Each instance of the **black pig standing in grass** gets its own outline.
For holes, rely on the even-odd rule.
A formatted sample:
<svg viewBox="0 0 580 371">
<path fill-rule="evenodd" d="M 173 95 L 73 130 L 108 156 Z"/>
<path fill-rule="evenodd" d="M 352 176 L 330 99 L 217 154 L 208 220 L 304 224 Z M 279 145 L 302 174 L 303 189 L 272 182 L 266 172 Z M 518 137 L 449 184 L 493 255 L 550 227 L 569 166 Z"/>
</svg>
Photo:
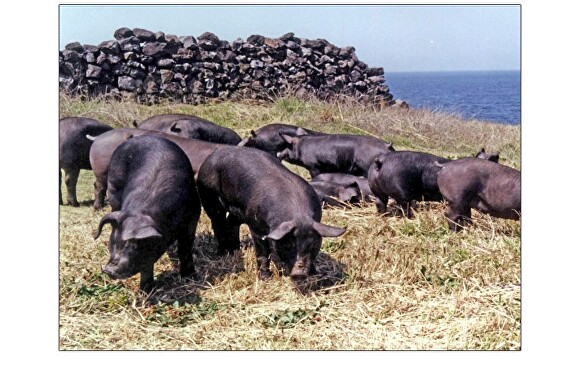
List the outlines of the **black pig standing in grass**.
<svg viewBox="0 0 580 371">
<path fill-rule="evenodd" d="M 59 124 L 59 205 L 63 204 L 61 189 L 62 177 L 60 168 L 65 171 L 65 182 L 67 189 L 67 202 L 74 207 L 78 207 L 79 205 L 76 195 L 76 186 L 81 169 L 91 170 L 91 166 L 89 160 L 89 152 L 93 142 L 86 138 L 86 134 L 95 137 L 114 128 L 93 119 L 80 117 L 69 117 L 60 119 Z"/>
<path fill-rule="evenodd" d="M 411 202 L 415 200 L 434 201 L 441 201 L 442 197 L 437 184 L 437 175 L 441 168 L 436 163 L 443 164 L 451 160 L 427 153 L 408 151 L 398 151 L 384 154 L 376 158 L 369 170 L 368 178 L 370 187 L 376 198 L 375 201 L 378 212 L 382 214 L 386 212 L 386 207 L 389 197 L 393 198 L 402 208 L 407 217 L 412 218 Z"/>
<path fill-rule="evenodd" d="M 186 138 L 203 140 L 209 142 L 225 144 L 236 145 L 241 141 L 241 137 L 234 131 L 228 128 L 224 127 L 202 118 L 196 116 L 184 114 L 161 114 L 150 117 L 138 124 L 134 121 L 133 125 L 140 129 L 159 131 L 179 136 Z"/>
<path fill-rule="evenodd" d="M 198 190 L 203 206 L 209 217 L 218 243 L 218 253 L 223 254 L 240 248 L 239 228 L 242 223 L 248 224 L 254 242 L 260 279 L 266 279 L 272 275 L 269 269 L 271 251 L 275 251 L 284 265 L 283 270 L 288 273 L 293 281 L 299 284 L 315 272 L 314 261 L 321 247 L 322 237 L 337 237 L 345 232 L 345 228 L 337 228 L 320 223 L 322 212 L 320 202 L 316 193 L 306 181 L 286 168 L 273 157 L 262 151 L 251 148 L 227 146 L 217 149 L 209 156 L 200 168 L 197 179 Z"/>
<path fill-rule="evenodd" d="M 322 173 L 342 173 L 367 177 L 368 170 L 374 159 L 382 154 L 394 151 L 392 144 L 371 136 L 342 134 L 329 134 L 321 136 L 310 136 L 294 137 L 281 134 L 282 138 L 292 146 L 278 153 L 277 157 L 290 163 L 304 167 L 310 172 L 310 176 L 314 177 Z"/>
<path fill-rule="evenodd" d="M 103 271 L 113 279 L 126 279 L 140 272 L 140 290 L 150 292 L 154 283 L 153 268 L 155 263 L 173 242 L 177 240 L 180 265 L 180 273 L 183 278 L 195 274 L 192 253 L 192 247 L 201 210 L 199 199 L 195 186 L 194 177 L 188 158 L 176 144 L 164 138 L 146 135 L 129 139 L 118 147 L 113 154 L 108 175 L 108 197 L 113 211 L 107 214 L 101 219 L 94 237 L 98 239 L 105 224 L 111 224 L 112 228 L 109 243 L 110 258 Z"/>
<path fill-rule="evenodd" d="M 190 139 L 155 131 L 131 128 L 118 128 L 110 131 L 96 138 L 91 138 L 94 142 L 90 150 L 90 163 L 96 178 L 94 185 L 95 193 L 94 209 L 101 209 L 104 205 L 104 198 L 107 187 L 107 181 L 108 171 L 112 155 L 116 148 L 130 138 L 145 135 L 156 135 L 170 140 L 175 143 L 182 149 L 189 159 L 195 175 L 205 158 L 217 148 L 225 144 L 213 143 L 194 139 Z"/>
<path fill-rule="evenodd" d="M 445 214 L 449 227 L 453 231 L 460 231 L 465 223 L 471 220 L 471 207 L 495 217 L 518 220 L 520 216 L 521 204 L 521 174 L 518 170 L 496 163 L 478 158 L 463 158 L 443 164 L 438 176 L 437 181 L 441 193 L 448 204 Z"/>
<path fill-rule="evenodd" d="M 242 140 L 237 146 L 242 146 L 256 148 L 271 154 L 272 156 L 276 157 L 277 153 L 284 150 L 290 146 L 288 142 L 282 138 L 281 134 L 290 136 L 319 135 L 325 135 L 327 134 L 306 129 L 297 126 L 286 124 L 274 123 L 263 126 L 255 131 L 251 130 L 250 136 Z"/>
</svg>

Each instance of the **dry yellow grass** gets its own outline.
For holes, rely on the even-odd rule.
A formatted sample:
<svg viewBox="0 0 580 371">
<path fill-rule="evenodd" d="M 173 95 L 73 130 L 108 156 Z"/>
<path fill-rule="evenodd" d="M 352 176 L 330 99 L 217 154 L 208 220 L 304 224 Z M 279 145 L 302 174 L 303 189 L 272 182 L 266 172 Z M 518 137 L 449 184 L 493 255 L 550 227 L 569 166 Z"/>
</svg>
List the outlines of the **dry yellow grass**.
<svg viewBox="0 0 580 371">
<path fill-rule="evenodd" d="M 92 240 L 92 234 L 105 210 L 96 212 L 91 209 L 93 174 L 82 170 L 78 188 L 80 207 L 60 206 L 59 295 L 60 349 L 445 349 L 521 349 L 520 262 L 520 222 L 496 219 L 476 213 L 474 225 L 457 234 L 448 232 L 441 203 L 420 204 L 415 219 L 379 216 L 371 204 L 358 208 L 334 208 L 323 211 L 323 222 L 349 228 L 342 237 L 324 240 L 317 264 L 320 275 L 319 289 L 303 295 L 296 291 L 288 278 L 277 274 L 267 282 L 257 280 L 255 257 L 246 226 L 242 227 L 243 248 L 233 256 L 218 259 L 209 221 L 203 212 L 197 231 L 194 256 L 200 281 L 181 280 L 167 254 L 155 266 L 157 289 L 148 299 L 137 295 L 138 277 L 123 281 L 113 281 L 100 272 L 108 257 L 107 244 L 108 226 L 99 240 Z M 368 108 L 353 102 L 320 103 L 314 100 L 283 97 L 268 103 L 226 102 L 195 106 L 176 104 L 143 106 L 132 103 L 100 100 L 84 102 L 61 95 L 60 117 L 78 115 L 95 118 L 117 127 L 126 126 L 158 113 L 179 112 L 195 114 L 232 128 L 244 136 L 251 129 L 273 122 L 287 122 L 329 132 L 365 132 L 393 141 L 397 149 L 422 150 L 450 157 L 470 156 L 483 146 L 489 151 L 500 151 L 502 163 L 520 168 L 520 128 L 462 120 L 457 117 L 424 111 Z M 305 177 L 305 170 L 290 166 L 295 171 Z"/>
</svg>

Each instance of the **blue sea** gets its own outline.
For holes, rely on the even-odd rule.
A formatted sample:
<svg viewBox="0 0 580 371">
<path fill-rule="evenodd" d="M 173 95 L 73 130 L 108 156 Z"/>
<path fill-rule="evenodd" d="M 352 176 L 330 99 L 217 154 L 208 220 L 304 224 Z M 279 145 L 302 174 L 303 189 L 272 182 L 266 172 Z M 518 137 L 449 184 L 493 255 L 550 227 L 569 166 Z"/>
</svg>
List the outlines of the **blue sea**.
<svg viewBox="0 0 580 371">
<path fill-rule="evenodd" d="M 521 125 L 521 99 L 520 71 L 429 72 L 389 72 L 385 71 L 386 83 L 395 99 L 405 100 L 413 108 L 426 108 L 439 110 L 445 112 L 456 113 L 467 119 L 474 119 L 512 125 Z"/>
</svg>

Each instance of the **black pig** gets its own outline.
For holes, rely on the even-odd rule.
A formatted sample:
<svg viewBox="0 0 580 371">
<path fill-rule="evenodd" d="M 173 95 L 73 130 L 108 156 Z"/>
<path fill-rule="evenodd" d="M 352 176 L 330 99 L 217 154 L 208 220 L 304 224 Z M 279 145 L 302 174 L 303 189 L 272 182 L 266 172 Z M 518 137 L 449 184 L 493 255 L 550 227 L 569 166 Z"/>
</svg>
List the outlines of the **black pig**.
<svg viewBox="0 0 580 371">
<path fill-rule="evenodd" d="M 345 185 L 329 181 L 319 180 L 321 181 L 310 181 L 309 183 L 314 189 L 323 205 L 336 206 L 344 206 L 345 203 L 352 204 L 358 204 L 362 198 L 360 189 L 357 182 Z"/>
<path fill-rule="evenodd" d="M 177 240 L 180 265 L 180 273 L 182 277 L 194 275 L 192 248 L 195 232 L 201 209 L 192 171 L 188 158 L 178 146 L 169 140 L 160 137 L 147 135 L 129 139 L 118 147 L 113 153 L 108 176 L 108 197 L 113 211 L 107 214 L 101 219 L 94 237 L 98 238 L 105 224 L 111 224 L 112 228 L 109 243 L 110 258 L 103 271 L 113 279 L 126 279 L 140 272 L 140 289 L 148 293 L 153 287 L 153 265 L 173 242 Z"/>
<path fill-rule="evenodd" d="M 451 160 L 427 153 L 408 151 L 399 151 L 382 155 L 376 158 L 369 170 L 368 178 L 370 187 L 376 198 L 375 202 L 379 213 L 385 213 L 389 196 L 393 199 L 402 207 L 406 217 L 413 217 L 411 206 L 412 200 L 441 201 L 442 197 L 437 184 L 437 174 L 441 168 L 437 164 L 443 164 Z"/>
<path fill-rule="evenodd" d="M 87 135 L 95 137 L 113 128 L 94 119 L 79 117 L 69 117 L 60 119 L 59 124 L 59 205 L 63 204 L 61 189 L 62 177 L 60 169 L 63 169 L 65 174 L 65 182 L 67 189 L 67 202 L 74 207 L 78 207 L 79 205 L 76 195 L 76 185 L 81 169 L 91 170 L 91 166 L 89 160 L 89 153 L 92 143 L 86 136 Z"/>
<path fill-rule="evenodd" d="M 384 153 L 395 151 L 392 144 L 371 136 L 342 134 L 329 134 L 321 136 L 311 136 L 293 137 L 282 134 L 283 139 L 292 146 L 277 154 L 278 158 L 306 168 L 312 177 L 322 173 L 343 173 L 367 177 L 368 171 L 373 159 Z"/>
<path fill-rule="evenodd" d="M 367 179 L 348 174 L 336 173 L 324 173 L 316 176 L 312 178 L 312 181 L 327 181 L 337 183 L 346 186 L 355 182 L 357 183 L 361 193 L 362 199 L 369 202 L 373 202 L 375 199 L 370 188 L 369 184 Z"/>
<path fill-rule="evenodd" d="M 95 194 L 94 209 L 101 209 L 104 205 L 104 198 L 107 187 L 107 178 L 109 166 L 113 152 L 120 145 L 130 138 L 145 135 L 156 135 L 167 139 L 175 143 L 182 149 L 189 159 L 194 174 L 196 174 L 201 164 L 210 153 L 217 148 L 225 144 L 214 143 L 193 139 L 184 138 L 177 136 L 160 132 L 131 128 L 121 128 L 112 130 L 96 138 L 93 138 L 94 142 L 91 147 L 89 156 L 91 166 L 96 178 L 94 185 Z"/>
<path fill-rule="evenodd" d="M 276 157 L 277 153 L 289 147 L 288 142 L 282 138 L 281 134 L 292 136 L 315 135 L 324 135 L 326 134 L 306 129 L 297 126 L 286 124 L 274 123 L 263 126 L 255 131 L 251 130 L 249 137 L 243 139 L 237 146 L 243 146 L 256 148 L 271 154 L 272 156 Z"/>
<path fill-rule="evenodd" d="M 337 237 L 344 233 L 345 229 L 330 226 L 320 223 L 322 213 L 320 201 L 314 189 L 303 179 L 286 168 L 273 157 L 262 151 L 251 148 L 227 146 L 217 149 L 208 157 L 199 170 L 197 182 L 200 197 L 204 208 L 210 218 L 215 235 L 218 241 L 218 252 L 222 254 L 239 248 L 239 226 L 243 223 L 248 224 L 255 246 L 260 279 L 267 279 L 271 274 L 269 267 L 271 250 L 275 250 L 282 262 L 284 271 L 289 273 L 294 282 L 299 283 L 315 272 L 314 261 L 320 249 L 322 237 Z"/>
<path fill-rule="evenodd" d="M 463 225 L 471 219 L 471 207 L 495 217 L 518 220 L 520 216 L 521 204 L 521 174 L 518 170 L 496 163 L 476 158 L 465 158 L 445 163 L 438 176 L 437 181 L 441 193 L 448 204 L 445 214 L 449 227 L 453 231 L 460 231 Z"/>
<path fill-rule="evenodd" d="M 134 121 L 133 125 L 141 129 L 159 131 L 175 135 L 186 138 L 197 139 L 217 143 L 236 145 L 241 141 L 241 137 L 234 131 L 228 128 L 224 127 L 202 118 L 196 116 L 184 114 L 160 114 L 151 117 L 138 124 Z"/>
</svg>

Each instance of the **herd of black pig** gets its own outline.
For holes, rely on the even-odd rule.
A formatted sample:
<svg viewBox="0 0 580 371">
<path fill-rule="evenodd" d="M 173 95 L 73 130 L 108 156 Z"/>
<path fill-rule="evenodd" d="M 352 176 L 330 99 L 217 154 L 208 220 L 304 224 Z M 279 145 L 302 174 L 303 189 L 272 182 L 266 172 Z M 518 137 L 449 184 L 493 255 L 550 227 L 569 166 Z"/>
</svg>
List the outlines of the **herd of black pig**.
<svg viewBox="0 0 580 371">
<path fill-rule="evenodd" d="M 299 287 L 317 272 L 313 263 L 321 247 L 322 237 L 338 237 L 347 229 L 321 224 L 322 205 L 356 204 L 361 200 L 374 201 L 379 213 L 384 214 L 389 197 L 396 201 L 407 217 L 413 217 L 412 201 L 448 201 L 445 213 L 451 231 L 458 231 L 470 221 L 472 208 L 499 218 L 519 219 L 521 200 L 519 171 L 498 163 L 499 156 L 487 154 L 483 148 L 475 157 L 451 160 L 427 153 L 395 150 L 391 143 L 366 135 L 328 134 L 285 124 L 268 124 L 252 132 L 249 137 L 243 139 L 232 130 L 195 116 L 180 114 L 160 114 L 128 128 L 116 129 L 90 118 L 72 117 L 60 119 L 60 136 L 59 203 L 64 204 L 60 191 L 61 175 L 60 168 L 64 170 L 68 204 L 79 207 L 76 195 L 76 184 L 81 169 L 93 170 L 96 178 L 94 208 L 100 210 L 108 200 L 112 210 L 101 219 L 94 237 L 98 239 L 104 225 L 109 224 L 112 229 L 109 241 L 110 258 L 102 271 L 114 279 L 126 279 L 140 272 L 140 289 L 148 293 L 154 288 L 153 265 L 176 241 L 181 277 L 195 276 L 192 247 L 202 206 L 210 219 L 220 255 L 231 253 L 240 247 L 239 226 L 247 223 L 254 243 L 260 280 L 270 277 L 270 256 L 274 251 L 279 258 L 280 271 L 287 274 Z M 282 165 L 281 160 L 307 168 L 312 179 L 308 182 Z"/>
</svg>

